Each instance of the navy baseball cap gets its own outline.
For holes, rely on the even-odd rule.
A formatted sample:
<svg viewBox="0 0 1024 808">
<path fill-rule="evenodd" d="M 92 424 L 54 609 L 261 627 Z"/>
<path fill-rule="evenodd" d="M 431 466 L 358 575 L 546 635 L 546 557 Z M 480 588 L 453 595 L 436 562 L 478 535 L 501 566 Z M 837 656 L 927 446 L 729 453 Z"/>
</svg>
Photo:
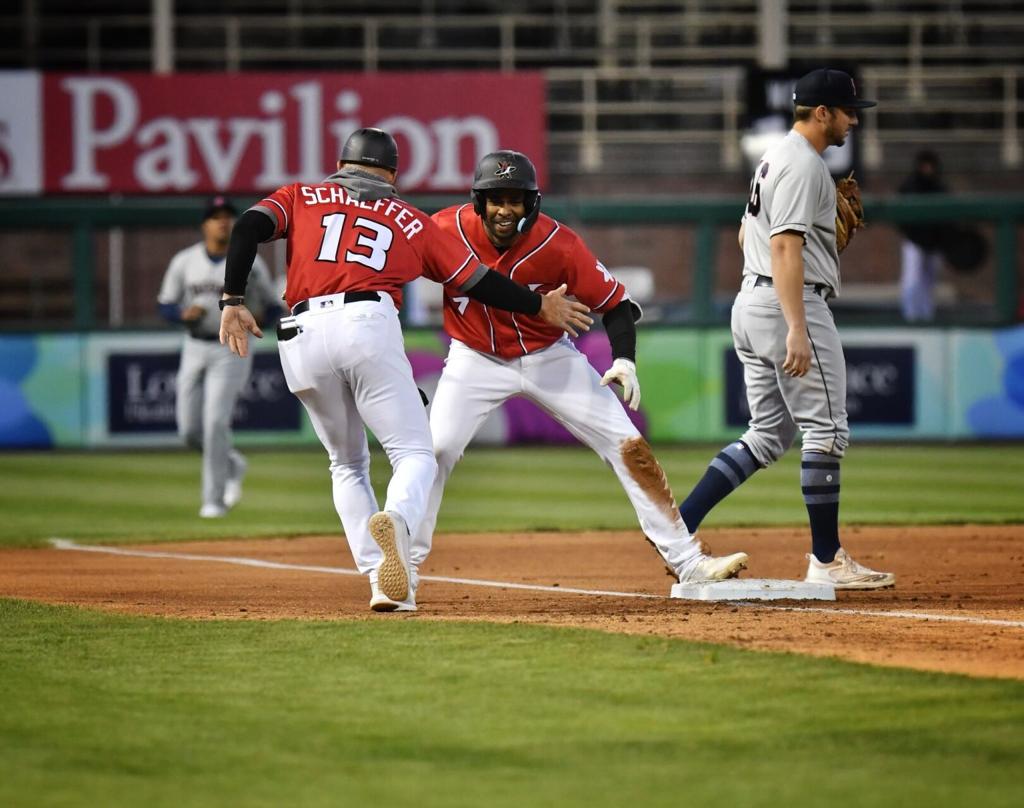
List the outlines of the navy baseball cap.
<svg viewBox="0 0 1024 808">
<path fill-rule="evenodd" d="M 877 106 L 877 102 L 858 98 L 855 83 L 850 75 L 840 70 L 823 68 L 811 72 L 798 79 L 793 95 L 794 106 L 816 107 L 821 106 L 861 109 Z"/>
<path fill-rule="evenodd" d="M 222 195 L 217 195 L 212 197 L 208 200 L 204 209 L 202 220 L 204 222 L 218 213 L 222 211 L 227 211 L 233 216 L 237 216 L 237 210 L 230 200 L 226 197 Z"/>
</svg>

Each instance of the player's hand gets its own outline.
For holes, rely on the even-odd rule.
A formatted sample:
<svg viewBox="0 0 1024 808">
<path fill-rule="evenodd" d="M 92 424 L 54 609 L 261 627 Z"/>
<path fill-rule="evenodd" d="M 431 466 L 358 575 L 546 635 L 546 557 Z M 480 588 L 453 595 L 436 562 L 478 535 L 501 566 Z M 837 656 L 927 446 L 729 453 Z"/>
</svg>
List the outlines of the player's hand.
<svg viewBox="0 0 1024 808">
<path fill-rule="evenodd" d="M 251 312 L 244 305 L 224 306 L 221 315 L 221 322 L 219 336 L 221 344 L 228 346 L 232 352 L 241 357 L 248 356 L 248 334 L 251 333 L 258 338 L 262 338 L 263 334 Z"/>
<path fill-rule="evenodd" d="M 623 388 L 622 393 L 623 401 L 628 403 L 629 408 L 634 411 L 638 409 L 641 397 L 640 388 L 636 371 L 636 367 L 633 361 L 621 357 L 615 359 L 612 365 L 601 379 L 601 385 L 605 386 L 614 381 L 620 384 Z"/>
<path fill-rule="evenodd" d="M 193 322 L 202 318 L 205 313 L 205 308 L 198 305 L 192 305 L 182 311 L 180 316 L 183 322 Z"/>
<path fill-rule="evenodd" d="M 789 329 L 786 340 L 787 355 L 783 365 L 783 370 L 787 375 L 795 377 L 802 377 L 808 372 L 811 362 L 811 348 L 810 341 L 805 328 L 803 329 Z"/>
<path fill-rule="evenodd" d="M 587 306 L 579 302 L 566 299 L 567 284 L 561 286 L 543 295 L 541 309 L 538 316 L 547 323 L 561 329 L 572 336 L 578 336 L 578 331 L 588 331 L 593 321 L 587 314 L 590 310 Z"/>
</svg>

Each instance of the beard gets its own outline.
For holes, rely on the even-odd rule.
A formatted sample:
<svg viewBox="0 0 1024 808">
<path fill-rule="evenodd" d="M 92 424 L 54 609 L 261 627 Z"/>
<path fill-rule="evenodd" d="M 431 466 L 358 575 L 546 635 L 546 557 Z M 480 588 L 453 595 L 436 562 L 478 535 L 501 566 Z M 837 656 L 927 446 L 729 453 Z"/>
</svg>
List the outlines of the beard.
<svg viewBox="0 0 1024 808">
<path fill-rule="evenodd" d="M 828 127 L 825 134 L 829 145 L 838 146 L 844 145 L 846 138 L 848 134 L 848 130 L 841 133 L 834 118 L 829 123 Z"/>
<path fill-rule="evenodd" d="M 494 245 L 500 248 L 508 248 L 517 239 L 520 234 L 514 227 L 509 234 L 499 234 L 496 229 L 494 222 L 486 219 L 484 221 L 484 228 L 489 238 Z"/>
</svg>

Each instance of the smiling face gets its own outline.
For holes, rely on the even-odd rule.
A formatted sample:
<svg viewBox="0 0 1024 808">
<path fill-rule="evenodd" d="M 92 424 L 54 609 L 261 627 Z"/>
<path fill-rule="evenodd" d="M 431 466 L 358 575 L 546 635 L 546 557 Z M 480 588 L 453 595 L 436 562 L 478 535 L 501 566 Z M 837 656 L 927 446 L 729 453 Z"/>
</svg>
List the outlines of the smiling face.
<svg viewBox="0 0 1024 808">
<path fill-rule="evenodd" d="M 485 208 L 482 220 L 485 231 L 493 244 L 500 249 L 508 248 L 520 235 L 517 229 L 518 222 L 526 216 L 525 203 L 525 193 L 521 190 L 502 189 L 485 192 Z"/>
</svg>

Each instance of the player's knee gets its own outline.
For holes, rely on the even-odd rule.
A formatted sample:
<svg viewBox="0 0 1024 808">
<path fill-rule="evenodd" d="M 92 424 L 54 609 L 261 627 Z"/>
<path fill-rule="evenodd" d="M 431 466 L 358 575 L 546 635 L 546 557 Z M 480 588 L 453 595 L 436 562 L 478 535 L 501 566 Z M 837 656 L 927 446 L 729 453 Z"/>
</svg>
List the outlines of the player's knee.
<svg viewBox="0 0 1024 808">
<path fill-rule="evenodd" d="M 778 432 L 768 433 L 761 431 L 752 431 L 743 435 L 741 439 L 749 448 L 754 457 L 762 467 L 767 467 L 781 458 L 792 444 L 795 433 L 790 433 L 787 429 Z"/>
<path fill-rule="evenodd" d="M 840 444 L 836 442 L 830 442 L 827 446 L 809 442 L 805 440 L 802 445 L 802 453 L 817 453 L 824 454 L 837 459 L 842 459 L 845 455 L 845 451 L 848 444 Z"/>
<path fill-rule="evenodd" d="M 802 444 L 802 452 L 817 452 L 839 458 L 843 458 L 849 443 L 849 429 L 844 426 L 822 433 L 807 433 L 804 437 Z"/>
<path fill-rule="evenodd" d="M 450 472 L 462 457 L 462 450 L 449 446 L 443 445 L 435 445 L 433 455 L 435 459 L 437 467 L 446 473 Z"/>
<path fill-rule="evenodd" d="M 356 478 L 368 477 L 370 465 L 370 456 L 367 452 L 365 455 L 358 455 L 347 457 L 331 457 L 330 470 L 332 478 L 347 478 L 351 477 Z"/>
</svg>

